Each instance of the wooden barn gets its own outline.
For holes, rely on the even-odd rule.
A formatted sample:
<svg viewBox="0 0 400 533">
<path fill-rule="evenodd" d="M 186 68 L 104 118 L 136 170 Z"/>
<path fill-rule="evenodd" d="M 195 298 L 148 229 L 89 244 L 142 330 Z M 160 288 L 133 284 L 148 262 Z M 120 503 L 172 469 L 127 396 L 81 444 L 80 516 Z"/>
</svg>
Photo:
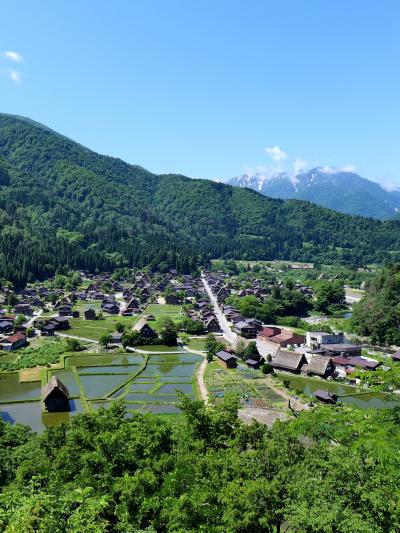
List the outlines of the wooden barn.
<svg viewBox="0 0 400 533">
<path fill-rule="evenodd" d="M 42 389 L 42 400 L 44 403 L 46 411 L 51 412 L 65 412 L 70 411 L 70 405 L 69 400 L 70 398 L 68 390 L 65 386 L 56 376 L 52 376 L 50 380 Z"/>
<path fill-rule="evenodd" d="M 228 352 L 224 350 L 222 350 L 216 354 L 218 362 L 220 365 L 227 369 L 236 368 L 237 366 L 237 362 L 238 358 L 235 355 Z"/>
</svg>

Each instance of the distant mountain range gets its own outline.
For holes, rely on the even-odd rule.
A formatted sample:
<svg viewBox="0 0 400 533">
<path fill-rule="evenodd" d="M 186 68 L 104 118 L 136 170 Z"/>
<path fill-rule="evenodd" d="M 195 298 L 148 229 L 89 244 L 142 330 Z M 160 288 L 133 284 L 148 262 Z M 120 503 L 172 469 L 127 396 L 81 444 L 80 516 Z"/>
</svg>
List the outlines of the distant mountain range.
<svg viewBox="0 0 400 533">
<path fill-rule="evenodd" d="M 353 172 L 346 172 L 332 168 L 318 167 L 298 174 L 283 172 L 267 177 L 260 173 L 252 175 L 244 175 L 230 179 L 229 184 L 236 186 L 250 188 L 266 196 L 274 198 L 306 200 L 334 210 L 349 214 L 382 219 L 397 218 L 400 214 L 400 189 L 389 191 L 377 183 L 364 178 Z"/>
</svg>

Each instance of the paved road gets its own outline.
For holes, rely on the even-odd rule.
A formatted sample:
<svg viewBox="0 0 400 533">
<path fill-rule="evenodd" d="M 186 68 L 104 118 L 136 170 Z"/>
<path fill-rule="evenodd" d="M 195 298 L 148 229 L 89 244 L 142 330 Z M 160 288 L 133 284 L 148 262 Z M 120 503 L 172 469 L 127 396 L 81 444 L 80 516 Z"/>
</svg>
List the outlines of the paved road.
<svg viewBox="0 0 400 533">
<path fill-rule="evenodd" d="M 32 327 L 35 320 L 39 318 L 43 312 L 43 309 L 40 309 L 40 310 L 26 322 L 26 324 L 28 327 Z"/>
<path fill-rule="evenodd" d="M 222 312 L 221 308 L 219 306 L 216 298 L 213 294 L 209 285 L 203 273 L 202 275 L 202 281 L 205 288 L 206 292 L 209 297 L 211 302 L 213 305 L 215 314 L 217 318 L 222 331 L 224 336 L 228 341 L 229 343 L 234 344 L 239 336 L 232 331 L 225 316 Z"/>
<path fill-rule="evenodd" d="M 203 273 L 201 276 L 203 284 L 208 295 L 213 305 L 215 314 L 219 322 L 223 335 L 228 341 L 230 344 L 234 345 L 241 337 L 232 331 L 228 322 L 220 307 L 216 298 L 213 294 L 209 285 Z M 271 354 L 271 356 L 273 351 L 270 347 L 266 347 L 262 341 L 256 340 L 257 348 L 261 356 L 265 357 Z"/>
</svg>

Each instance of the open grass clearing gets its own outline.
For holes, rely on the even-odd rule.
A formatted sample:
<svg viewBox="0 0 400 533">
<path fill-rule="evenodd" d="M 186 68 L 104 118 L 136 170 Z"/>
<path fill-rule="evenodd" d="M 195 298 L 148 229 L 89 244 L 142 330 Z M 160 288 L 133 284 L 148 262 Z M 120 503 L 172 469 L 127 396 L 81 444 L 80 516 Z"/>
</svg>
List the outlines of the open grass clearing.
<svg viewBox="0 0 400 533">
<path fill-rule="evenodd" d="M 65 331 L 66 334 L 96 340 L 98 341 L 104 335 L 115 331 L 117 322 L 125 325 L 127 331 L 135 324 L 139 317 L 127 317 L 116 315 L 111 315 L 109 316 L 104 316 L 103 319 L 91 320 L 86 320 L 82 317 L 78 318 L 71 318 L 69 321 L 71 328 Z"/>
<path fill-rule="evenodd" d="M 153 315 L 155 319 L 154 321 L 150 321 L 149 323 L 154 330 L 159 331 L 161 326 L 162 318 L 167 317 L 174 321 L 180 320 L 183 318 L 182 307 L 179 305 L 165 304 L 149 304 L 144 311 L 142 315 Z"/>
</svg>

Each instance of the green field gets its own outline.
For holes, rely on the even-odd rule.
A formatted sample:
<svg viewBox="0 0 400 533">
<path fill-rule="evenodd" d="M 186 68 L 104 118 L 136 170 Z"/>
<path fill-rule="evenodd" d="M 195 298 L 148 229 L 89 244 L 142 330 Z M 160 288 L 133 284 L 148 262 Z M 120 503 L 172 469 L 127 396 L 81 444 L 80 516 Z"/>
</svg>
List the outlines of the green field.
<svg viewBox="0 0 400 533">
<path fill-rule="evenodd" d="M 101 301 L 78 301 L 74 304 L 73 309 L 83 313 L 83 311 L 89 309 L 93 309 L 97 312 L 101 310 Z"/>
<path fill-rule="evenodd" d="M 199 351 L 204 351 L 205 349 L 205 343 L 206 337 L 203 337 L 199 338 L 191 338 L 188 343 L 187 346 L 188 348 Z"/>
<path fill-rule="evenodd" d="M 83 318 L 72 318 L 69 320 L 71 328 L 65 332 L 67 335 L 71 335 L 95 340 L 99 340 L 104 334 L 115 331 L 115 327 L 116 323 L 123 323 L 128 331 L 137 321 L 139 317 L 127 317 L 116 315 L 111 316 L 104 316 L 103 319 L 95 320 L 86 320 Z"/>
<path fill-rule="evenodd" d="M 181 312 L 181 305 L 161 304 L 149 304 L 144 311 L 142 315 L 153 315 L 155 318 L 155 320 L 149 322 L 149 323 L 153 329 L 158 330 L 160 326 L 160 319 L 166 317 L 170 318 L 172 320 L 177 320 L 182 319 L 184 315 Z"/>
</svg>

